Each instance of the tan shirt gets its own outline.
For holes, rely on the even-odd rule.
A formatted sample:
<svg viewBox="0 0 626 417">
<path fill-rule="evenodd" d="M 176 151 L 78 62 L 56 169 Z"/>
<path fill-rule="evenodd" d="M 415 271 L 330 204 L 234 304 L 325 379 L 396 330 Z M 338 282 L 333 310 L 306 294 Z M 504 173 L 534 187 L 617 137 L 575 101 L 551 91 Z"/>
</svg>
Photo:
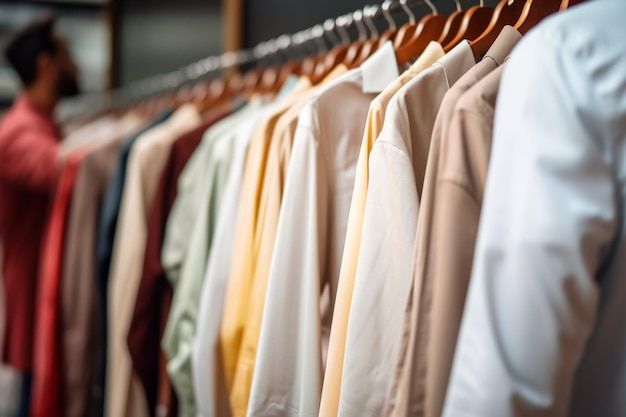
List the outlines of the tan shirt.
<svg viewBox="0 0 626 417">
<path fill-rule="evenodd" d="M 333 417 L 337 414 L 344 357 L 347 328 L 361 238 L 361 232 L 366 199 L 369 174 L 369 166 L 368 161 L 370 152 L 382 128 L 387 106 L 395 93 L 422 71 L 430 66 L 444 55 L 444 49 L 437 43 L 431 42 L 424 52 L 414 64 L 394 81 L 371 103 L 357 163 L 355 184 L 351 204 L 346 236 L 346 241 L 343 255 L 330 337 L 328 359 L 324 380 L 320 410 L 320 417 Z"/>
<path fill-rule="evenodd" d="M 394 373 L 394 367 L 401 344 L 405 301 L 411 285 L 411 265 L 420 197 L 433 128 L 440 104 L 446 92 L 476 62 L 468 42 L 463 42 L 397 92 L 388 107 L 383 127 L 369 157 L 370 174 L 357 269 L 348 328 L 339 409 L 339 416 L 382 416 Z"/>
<path fill-rule="evenodd" d="M 94 407 L 93 389 L 94 367 L 100 355 L 105 355 L 107 350 L 101 351 L 98 328 L 98 316 L 95 308 L 97 301 L 96 277 L 94 268 L 99 209 L 108 183 L 116 167 L 120 147 L 126 138 L 141 127 L 144 122 L 140 116 L 130 113 L 118 121 L 115 132 L 104 141 L 95 145 L 83 159 L 77 172 L 67 218 L 64 254 L 61 283 L 61 320 L 60 324 L 63 364 L 73 364 L 64 368 L 63 377 L 64 415 L 68 417 L 80 417 L 95 412 L 90 407 Z"/>
<path fill-rule="evenodd" d="M 481 194 L 468 187 L 481 186 L 485 155 L 489 159 L 471 276 L 443 415 L 447 417 L 626 417 L 626 334 L 624 327 L 626 312 L 626 156 L 626 26 L 626 1 L 599 0 L 587 2 L 542 22 L 518 43 L 502 74 L 493 121 L 493 144 L 488 152 L 489 138 L 476 151 L 477 164 L 470 163 L 465 187 L 474 197 Z M 493 100 L 483 89 L 484 103 L 491 108 Z M 472 124 L 485 116 L 476 113 L 467 120 Z"/>
<path fill-rule="evenodd" d="M 117 226 L 109 282 L 109 292 L 108 309 L 110 317 L 109 329 L 107 372 L 105 402 L 105 416 L 110 417 L 146 417 L 148 413 L 144 390 L 138 378 L 133 374 L 132 363 L 126 342 L 142 272 L 143 260 L 147 235 L 147 219 L 161 171 L 166 161 L 171 145 L 180 135 L 202 123 L 198 112 L 193 106 L 185 105 L 180 108 L 164 123 L 148 131 L 138 138 L 132 149 L 128 160 L 126 181 L 120 207 L 120 214 Z"/>
<path fill-rule="evenodd" d="M 428 368 L 426 376 L 426 397 L 425 410 L 427 416 L 440 416 L 442 412 L 464 306 L 472 268 L 472 263 L 491 148 L 494 110 L 500 80 L 504 66 L 500 67 L 486 77 L 463 96 L 456 107 L 451 123 L 449 135 L 442 144 L 446 154 L 441 158 L 435 200 L 435 215 L 433 219 L 436 236 L 433 241 L 433 257 L 436 264 L 433 268 L 433 293 L 431 319 L 431 335 L 428 341 L 427 360 L 432 369 Z"/>
<path fill-rule="evenodd" d="M 448 157 L 445 143 L 451 133 L 451 121 L 455 106 L 463 94 L 489 73 L 502 64 L 521 36 L 513 27 L 505 27 L 483 59 L 470 70 L 453 86 L 444 99 L 436 121 L 432 139 L 422 201 L 418 220 L 413 277 L 413 298 L 410 302 L 410 320 L 407 324 L 410 336 L 406 350 L 396 369 L 396 380 L 390 398 L 398 397 L 390 401 L 388 411 L 392 415 L 405 415 L 405 410 L 416 415 L 439 416 L 443 405 L 449 370 L 454 352 L 454 343 L 445 345 L 445 338 L 456 332 L 451 325 L 431 321 L 433 283 L 440 280 L 439 274 L 450 273 L 449 268 L 461 266 L 462 262 L 450 256 L 440 257 L 435 250 L 439 233 L 435 220 L 441 209 L 436 204 L 441 161 Z M 399 408 L 398 414 L 389 411 L 397 404 Z M 431 335 L 436 338 L 435 344 L 429 344 Z M 455 308 L 451 306 L 441 306 L 437 308 Z"/>
</svg>

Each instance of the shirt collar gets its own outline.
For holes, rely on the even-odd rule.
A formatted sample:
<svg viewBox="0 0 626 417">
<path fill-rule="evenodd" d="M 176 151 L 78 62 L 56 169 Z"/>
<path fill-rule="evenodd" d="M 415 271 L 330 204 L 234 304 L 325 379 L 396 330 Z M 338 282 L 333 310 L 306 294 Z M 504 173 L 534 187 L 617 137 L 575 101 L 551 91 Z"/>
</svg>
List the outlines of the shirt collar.
<svg viewBox="0 0 626 417">
<path fill-rule="evenodd" d="M 377 50 L 374 54 L 361 64 L 360 68 L 362 76 L 362 87 L 364 93 L 380 93 L 392 82 L 399 77 L 399 71 L 394 49 L 391 42 L 387 41 L 384 45 Z"/>
<path fill-rule="evenodd" d="M 522 36 L 516 29 L 511 26 L 505 26 L 500 33 L 493 44 L 489 49 L 484 58 L 490 58 L 498 65 L 502 65 L 507 56 L 509 55 L 516 43 L 520 40 Z"/>
<path fill-rule="evenodd" d="M 52 115 L 43 110 L 39 107 L 30 99 L 26 93 L 22 93 L 16 98 L 15 103 L 15 107 L 21 111 L 25 111 L 36 115 L 41 118 L 54 123 Z"/>
<path fill-rule="evenodd" d="M 165 123 L 168 129 L 176 130 L 183 129 L 190 124 L 194 123 L 201 119 L 198 109 L 194 105 L 190 104 L 183 104 L 169 117 Z"/>
<path fill-rule="evenodd" d="M 410 74 L 416 74 L 431 66 L 435 62 L 442 58 L 445 54 L 443 47 L 437 42 L 431 41 L 420 55 L 413 64 L 407 64 L 406 72 Z"/>
<path fill-rule="evenodd" d="M 436 63 L 443 67 L 448 84 L 448 89 L 462 76 L 467 72 L 467 70 L 477 63 L 472 50 L 470 47 L 469 41 L 463 40 Z"/>
</svg>

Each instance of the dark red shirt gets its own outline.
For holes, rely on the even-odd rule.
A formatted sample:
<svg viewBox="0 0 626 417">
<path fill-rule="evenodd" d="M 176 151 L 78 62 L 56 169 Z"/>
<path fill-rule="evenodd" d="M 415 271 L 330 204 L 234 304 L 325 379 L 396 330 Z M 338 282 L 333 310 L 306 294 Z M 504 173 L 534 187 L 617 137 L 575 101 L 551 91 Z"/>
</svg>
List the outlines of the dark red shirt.
<svg viewBox="0 0 626 417">
<path fill-rule="evenodd" d="M 25 96 L 20 96 L 0 123 L 0 237 L 3 253 L 3 277 L 6 305 L 5 361 L 17 369 L 27 372 L 31 370 L 35 306 L 40 249 L 50 200 L 57 178 L 58 156 L 60 147 L 58 130 L 51 116 L 41 111 Z"/>
</svg>

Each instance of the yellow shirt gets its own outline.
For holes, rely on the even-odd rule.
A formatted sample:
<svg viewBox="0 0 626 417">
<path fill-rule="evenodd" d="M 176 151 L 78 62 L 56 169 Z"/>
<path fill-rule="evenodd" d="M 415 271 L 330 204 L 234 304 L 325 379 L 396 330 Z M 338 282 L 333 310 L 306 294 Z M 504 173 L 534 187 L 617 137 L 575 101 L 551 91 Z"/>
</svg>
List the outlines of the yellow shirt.
<svg viewBox="0 0 626 417">
<path fill-rule="evenodd" d="M 426 49 L 414 64 L 389 86 L 371 103 L 367 119 L 365 131 L 357 164 L 357 170 L 353 195 L 351 203 L 347 232 L 340 272 L 339 284 L 332 323 L 327 365 L 324 380 L 319 417 L 336 417 L 338 410 L 339 400 L 349 314 L 355 279 L 366 200 L 369 176 L 368 161 L 370 152 L 382 128 L 385 112 L 388 104 L 397 91 L 422 71 L 429 67 L 445 54 L 443 48 L 437 42 L 431 42 Z"/>
<path fill-rule="evenodd" d="M 233 249 L 233 257 L 225 301 L 220 340 L 222 351 L 226 382 L 228 387 L 232 388 L 237 361 L 239 354 L 247 317 L 248 303 L 251 296 L 251 280 L 253 275 L 254 267 L 251 254 L 255 252 L 255 242 L 252 237 L 254 232 L 266 162 L 271 142 L 271 134 L 278 119 L 297 98 L 298 94 L 311 88 L 310 80 L 302 79 L 286 99 L 260 121 L 251 138 L 245 165 Z"/>
<path fill-rule="evenodd" d="M 245 415 L 252 378 L 265 296 L 265 290 L 282 196 L 282 186 L 288 165 L 294 127 L 289 134 L 288 124 L 279 121 L 284 116 L 292 115 L 292 119 L 298 120 L 294 109 L 300 109 L 315 91 L 308 79 L 302 79 L 287 98 L 261 120 L 252 137 L 246 162 L 233 249 L 234 256 L 226 293 L 220 339 L 227 385 L 229 389 L 233 415 Z M 330 73 L 324 82 L 346 72 L 347 68 L 340 66 Z"/>
<path fill-rule="evenodd" d="M 274 112 L 265 119 L 265 124 L 260 126 L 252 140 L 262 137 L 267 152 L 259 156 L 258 163 L 260 177 L 254 178 L 247 165 L 244 182 L 249 181 L 258 187 L 253 191 L 257 197 L 253 205 L 242 202 L 240 206 L 234 251 L 236 255 L 232 264 L 223 319 L 221 340 L 224 358 L 229 357 L 231 361 L 227 366 L 235 366 L 226 371 L 230 392 L 231 407 L 232 415 L 245 417 L 250 393 L 263 312 L 266 291 L 282 198 L 283 189 L 290 159 L 291 149 L 299 112 L 318 89 L 318 87 L 309 87 L 294 94 Z M 326 77 L 319 86 L 324 85 L 347 71 L 346 66 L 339 66 Z M 242 221 L 247 226 L 244 231 L 239 225 Z M 230 369 L 234 372 L 230 381 Z M 227 327 L 236 322 L 236 327 Z M 238 309 L 231 308 L 238 304 Z"/>
</svg>

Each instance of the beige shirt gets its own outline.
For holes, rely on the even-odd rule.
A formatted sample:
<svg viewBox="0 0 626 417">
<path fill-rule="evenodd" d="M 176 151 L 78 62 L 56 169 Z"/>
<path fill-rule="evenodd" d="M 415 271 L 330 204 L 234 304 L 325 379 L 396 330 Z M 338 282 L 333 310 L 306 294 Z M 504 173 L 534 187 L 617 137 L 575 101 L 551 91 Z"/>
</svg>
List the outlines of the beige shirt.
<svg viewBox="0 0 626 417">
<path fill-rule="evenodd" d="M 368 161 L 370 152 L 382 128 L 387 106 L 393 96 L 398 90 L 422 71 L 430 66 L 444 55 L 444 49 L 437 43 L 431 42 L 416 62 L 385 89 L 370 105 L 364 134 L 357 163 L 355 184 L 351 204 L 341 268 L 329 345 L 328 361 L 324 378 L 322 397 L 320 408 L 320 417 L 333 417 L 337 414 L 344 357 L 347 328 L 361 238 L 361 233 L 366 199 L 369 174 L 369 166 Z"/>
<path fill-rule="evenodd" d="M 626 1 L 600 0 L 583 3 L 542 22 L 522 39 L 507 62 L 497 93 L 491 152 L 477 151 L 477 165 L 472 164 L 466 185 L 478 184 L 484 166 L 480 154 L 490 155 L 471 275 L 443 416 L 486 417 L 621 417 L 626 415 L 626 333 L 625 329 L 626 305 L 626 42 Z"/>
<path fill-rule="evenodd" d="M 63 376 L 64 416 L 71 417 L 80 417 L 93 412 L 94 369 L 99 356 L 106 354 L 106 349 L 100 348 L 98 315 L 95 310 L 97 303 L 96 279 L 94 270 L 99 208 L 106 190 L 107 185 L 116 167 L 120 147 L 125 139 L 143 125 L 143 119 L 135 114 L 129 113 L 118 121 L 115 131 L 104 140 L 94 145 L 81 162 L 77 172 L 68 212 L 61 282 L 61 315 L 60 324 L 63 364 L 73 364 L 64 368 Z"/>
<path fill-rule="evenodd" d="M 413 255 L 419 202 L 434 123 L 442 100 L 448 89 L 476 62 L 468 42 L 463 42 L 399 90 L 388 106 L 383 128 L 370 154 L 369 163 L 370 172 L 357 270 L 348 327 L 339 409 L 339 416 L 382 416 L 394 374 L 394 368 L 403 337 L 404 308 L 411 283 L 411 260 Z"/>
<path fill-rule="evenodd" d="M 435 226 L 434 219 L 439 210 L 435 205 L 435 197 L 438 191 L 437 181 L 441 159 L 447 157 L 446 141 L 451 132 L 450 125 L 455 106 L 461 96 L 481 79 L 500 65 L 522 36 L 511 26 L 504 28 L 483 59 L 465 74 L 450 90 L 445 96 L 436 121 L 432 137 L 424 188 L 418 219 L 413 276 L 413 297 L 420 293 L 420 299 L 411 299 L 407 308 L 409 321 L 404 325 L 410 335 L 402 357 L 398 362 L 387 411 L 391 415 L 404 416 L 407 412 L 419 415 L 439 416 L 447 383 L 446 361 L 450 367 L 454 349 L 454 345 L 446 347 L 439 344 L 436 351 L 427 349 L 431 333 L 436 337 L 445 334 L 449 334 L 450 326 L 442 324 L 441 328 L 430 321 L 432 305 L 432 285 L 439 279 L 438 274 L 445 268 L 461 264 L 456 259 L 451 263 L 449 257 L 436 258 L 433 248 L 438 237 L 438 231 Z M 425 375 L 428 366 L 429 380 Z M 398 407 L 397 411 L 393 411 L 394 407 Z"/>
<path fill-rule="evenodd" d="M 429 365 L 426 375 L 425 415 L 430 416 L 441 416 L 443 408 L 467 291 L 471 274 L 472 263 L 491 148 L 494 109 L 503 67 L 499 67 L 466 93 L 457 104 L 451 121 L 449 134 L 441 144 L 445 151 L 440 159 L 435 198 L 435 215 L 432 220 L 435 236 L 431 246 L 434 253 L 429 255 L 435 264 L 429 278 L 433 279 L 433 287 L 430 335 L 427 341 L 428 349 L 426 359 Z"/>
<path fill-rule="evenodd" d="M 109 292 L 108 309 L 110 317 L 109 326 L 107 373 L 105 403 L 105 416 L 110 417 L 146 417 L 148 413 L 144 390 L 138 378 L 133 374 L 132 363 L 126 342 L 141 276 L 147 233 L 147 218 L 158 183 L 160 173 L 166 161 L 171 145 L 180 135 L 202 123 L 200 116 L 194 106 L 186 105 L 180 108 L 164 123 L 148 131 L 138 138 L 132 149 L 128 160 L 126 181 L 120 207 L 120 214 L 116 230 L 109 282 Z"/>
<path fill-rule="evenodd" d="M 330 285 L 331 300 L 334 300 L 345 238 L 348 214 L 354 183 L 358 153 L 371 101 L 399 75 L 392 46 L 389 42 L 382 47 L 358 69 L 348 72 L 318 93 L 300 113 L 282 203 L 263 316 L 260 340 L 247 416 L 313 416 L 318 414 L 323 374 L 320 298 L 323 287 Z"/>
</svg>

